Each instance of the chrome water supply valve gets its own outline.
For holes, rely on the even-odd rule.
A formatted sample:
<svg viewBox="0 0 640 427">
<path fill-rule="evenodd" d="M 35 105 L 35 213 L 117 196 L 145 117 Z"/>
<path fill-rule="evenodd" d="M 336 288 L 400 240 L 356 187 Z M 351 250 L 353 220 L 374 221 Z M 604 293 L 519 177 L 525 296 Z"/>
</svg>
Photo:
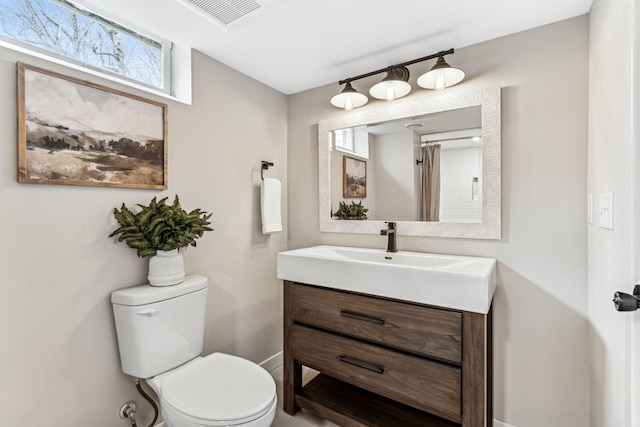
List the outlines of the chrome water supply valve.
<svg viewBox="0 0 640 427">
<path fill-rule="evenodd" d="M 134 401 L 127 401 L 120 409 L 119 414 L 121 418 L 130 420 L 132 426 L 136 426 L 136 420 L 135 422 L 137 406 Z"/>
</svg>

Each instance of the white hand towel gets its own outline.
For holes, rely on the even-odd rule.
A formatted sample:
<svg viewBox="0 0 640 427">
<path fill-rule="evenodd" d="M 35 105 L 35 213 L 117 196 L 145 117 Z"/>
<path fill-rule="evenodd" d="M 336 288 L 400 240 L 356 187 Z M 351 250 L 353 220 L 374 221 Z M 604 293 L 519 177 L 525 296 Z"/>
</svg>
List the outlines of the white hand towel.
<svg viewBox="0 0 640 427">
<path fill-rule="evenodd" d="M 282 231 L 281 214 L 281 184 L 280 180 L 271 178 L 264 178 L 261 187 L 261 204 L 262 230 L 264 234 L 267 234 Z"/>
</svg>

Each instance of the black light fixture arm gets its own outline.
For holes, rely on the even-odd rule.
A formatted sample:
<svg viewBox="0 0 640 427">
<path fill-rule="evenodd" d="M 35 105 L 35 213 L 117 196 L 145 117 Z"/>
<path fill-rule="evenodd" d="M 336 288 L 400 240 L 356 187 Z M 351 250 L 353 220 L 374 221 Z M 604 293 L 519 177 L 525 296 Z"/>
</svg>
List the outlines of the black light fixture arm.
<svg viewBox="0 0 640 427">
<path fill-rule="evenodd" d="M 428 60 L 446 56 L 454 53 L 454 48 L 448 50 L 439 52 L 435 54 L 430 55 L 402 63 L 394 65 L 364 74 L 358 76 L 345 79 L 340 81 L 338 85 L 341 85 L 357 80 L 368 77 L 388 71 L 394 68 L 399 68 L 404 67 Z"/>
</svg>

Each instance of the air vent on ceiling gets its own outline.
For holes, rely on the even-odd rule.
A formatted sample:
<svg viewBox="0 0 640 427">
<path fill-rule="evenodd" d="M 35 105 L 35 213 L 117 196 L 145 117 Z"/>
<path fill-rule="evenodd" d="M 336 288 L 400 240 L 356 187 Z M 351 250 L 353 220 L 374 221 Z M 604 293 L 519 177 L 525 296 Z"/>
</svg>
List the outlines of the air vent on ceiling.
<svg viewBox="0 0 640 427">
<path fill-rule="evenodd" d="M 252 12 L 261 8 L 260 4 L 253 0 L 181 0 L 185 5 L 193 6 L 196 11 L 203 12 L 206 17 L 211 18 L 226 27 L 228 25 Z"/>
</svg>

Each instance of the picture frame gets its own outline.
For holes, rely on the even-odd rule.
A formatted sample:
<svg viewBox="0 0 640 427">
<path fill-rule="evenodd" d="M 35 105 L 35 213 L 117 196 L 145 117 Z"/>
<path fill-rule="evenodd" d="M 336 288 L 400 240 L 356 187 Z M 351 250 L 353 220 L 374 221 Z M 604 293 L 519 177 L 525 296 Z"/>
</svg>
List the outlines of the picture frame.
<svg viewBox="0 0 640 427">
<path fill-rule="evenodd" d="M 343 198 L 366 198 L 367 161 L 346 155 L 343 158 Z"/>
<path fill-rule="evenodd" d="M 18 62 L 18 182 L 23 183 L 79 185 L 163 190 L 167 188 L 167 140 L 168 108 L 165 104 L 104 86 L 37 67 Z"/>
</svg>

